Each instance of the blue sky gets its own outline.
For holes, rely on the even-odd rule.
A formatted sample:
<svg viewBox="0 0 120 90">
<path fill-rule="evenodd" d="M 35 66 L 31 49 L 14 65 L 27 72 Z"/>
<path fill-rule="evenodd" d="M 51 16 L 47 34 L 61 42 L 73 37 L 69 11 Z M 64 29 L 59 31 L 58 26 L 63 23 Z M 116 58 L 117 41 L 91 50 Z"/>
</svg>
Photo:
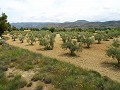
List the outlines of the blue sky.
<svg viewBox="0 0 120 90">
<path fill-rule="evenodd" d="M 80 20 L 97 21 L 105 21 L 116 20 L 120 20 L 120 0 L 0 0 L 0 13 L 5 12 L 8 16 L 8 21 L 11 22 L 60 22 L 73 21 Z"/>
</svg>

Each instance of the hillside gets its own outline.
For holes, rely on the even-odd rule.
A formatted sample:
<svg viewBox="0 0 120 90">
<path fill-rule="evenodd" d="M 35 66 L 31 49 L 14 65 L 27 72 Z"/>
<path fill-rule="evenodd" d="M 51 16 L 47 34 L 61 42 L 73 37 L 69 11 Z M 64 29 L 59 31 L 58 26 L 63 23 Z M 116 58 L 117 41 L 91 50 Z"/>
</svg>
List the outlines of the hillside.
<svg viewBox="0 0 120 90">
<path fill-rule="evenodd" d="M 17 28 L 24 27 L 31 27 L 35 28 L 48 27 L 55 27 L 62 28 L 60 27 L 65 28 L 77 28 L 75 27 L 82 28 L 113 28 L 120 27 L 120 21 L 113 21 L 99 22 L 91 22 L 84 20 L 78 20 L 74 22 L 66 22 L 62 23 L 50 22 L 27 22 L 15 23 L 11 23 L 12 26 L 16 26 Z"/>
</svg>

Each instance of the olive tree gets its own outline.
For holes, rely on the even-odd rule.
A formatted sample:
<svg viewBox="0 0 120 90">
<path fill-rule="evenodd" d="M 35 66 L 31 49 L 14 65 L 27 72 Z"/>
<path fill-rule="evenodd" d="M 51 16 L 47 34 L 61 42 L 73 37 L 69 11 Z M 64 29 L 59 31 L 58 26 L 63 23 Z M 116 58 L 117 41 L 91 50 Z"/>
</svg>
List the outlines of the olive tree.
<svg viewBox="0 0 120 90">
<path fill-rule="evenodd" d="M 95 36 L 95 40 L 99 41 L 98 42 L 98 44 L 100 44 L 103 38 L 103 35 L 99 33 L 98 32 Z"/>
<path fill-rule="evenodd" d="M 39 44 L 43 46 L 45 46 L 45 48 L 43 49 L 48 50 L 53 50 L 54 46 L 54 44 L 55 34 L 51 34 L 47 35 L 43 37 L 39 38 Z"/>
<path fill-rule="evenodd" d="M 31 44 L 32 46 L 35 41 L 36 43 L 36 38 L 33 33 L 28 33 L 27 38 L 27 42 Z"/>
<path fill-rule="evenodd" d="M 74 41 L 70 39 L 68 41 L 62 44 L 62 48 L 65 49 L 69 49 L 70 50 L 70 54 L 71 56 L 75 56 L 75 54 L 76 56 L 75 51 L 82 51 L 82 46 L 75 41 Z"/>
<path fill-rule="evenodd" d="M 20 33 L 19 37 L 18 37 L 20 42 L 23 43 L 24 39 L 25 39 L 25 35 L 21 34 Z"/>
<path fill-rule="evenodd" d="M 12 34 L 12 37 L 13 41 L 17 41 L 15 40 L 19 37 L 18 36 L 17 34 Z"/>
<path fill-rule="evenodd" d="M 112 58 L 117 60 L 118 61 L 118 65 L 120 65 L 120 41 L 118 40 L 114 40 L 112 46 L 108 48 L 108 51 L 107 49 L 106 53 L 109 57 L 113 57 Z"/>
<path fill-rule="evenodd" d="M 118 39 L 114 39 L 112 45 L 113 46 L 117 48 L 119 48 L 120 46 L 120 40 Z"/>
<path fill-rule="evenodd" d="M 90 45 L 92 45 L 94 41 L 93 39 L 89 37 L 84 37 L 86 38 L 81 39 L 82 43 L 84 43 L 84 46 L 85 44 L 87 48 L 90 48 Z"/>
</svg>

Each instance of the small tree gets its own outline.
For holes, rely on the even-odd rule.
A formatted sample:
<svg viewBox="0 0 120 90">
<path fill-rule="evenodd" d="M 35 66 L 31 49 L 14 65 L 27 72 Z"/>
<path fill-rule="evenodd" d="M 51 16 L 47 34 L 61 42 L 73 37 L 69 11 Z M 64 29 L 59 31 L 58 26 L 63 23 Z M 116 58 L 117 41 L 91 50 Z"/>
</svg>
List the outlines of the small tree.
<svg viewBox="0 0 120 90">
<path fill-rule="evenodd" d="M 112 45 L 113 46 L 117 48 L 119 48 L 120 46 L 120 40 L 116 39 L 114 39 Z"/>
<path fill-rule="evenodd" d="M 48 30 L 51 31 L 52 33 L 56 30 L 54 29 L 56 28 L 52 27 Z"/>
<path fill-rule="evenodd" d="M 2 13 L 2 16 L 0 18 L 0 38 L 1 36 L 4 32 L 5 30 L 9 30 L 8 29 L 10 25 L 11 24 L 7 23 L 7 15 L 4 13 Z"/>
<path fill-rule="evenodd" d="M 85 44 L 87 48 L 90 48 L 90 45 L 92 45 L 94 41 L 93 39 L 89 37 L 86 37 L 81 40 L 82 42 L 83 44 L 84 42 L 84 46 Z"/>
<path fill-rule="evenodd" d="M 75 51 L 82 51 L 82 47 L 79 43 L 78 45 L 76 41 L 68 40 L 68 41 L 62 44 L 62 48 L 69 49 L 70 50 L 70 54 L 71 56 L 75 56 L 75 54 L 76 56 Z"/>
<path fill-rule="evenodd" d="M 109 38 L 108 34 L 104 34 L 103 37 L 104 42 L 105 41 L 110 41 L 108 40 Z"/>
<path fill-rule="evenodd" d="M 35 41 L 36 43 L 36 39 L 35 36 L 31 33 L 29 33 L 27 37 L 27 42 L 31 44 L 32 46 Z"/>
<path fill-rule="evenodd" d="M 95 40 L 98 40 L 98 44 L 100 44 L 103 38 L 103 35 L 99 33 L 98 32 L 95 36 Z"/>
<path fill-rule="evenodd" d="M 12 37 L 13 41 L 16 41 L 17 37 L 18 38 L 17 34 L 12 34 Z"/>
<path fill-rule="evenodd" d="M 119 65 L 120 63 L 120 49 L 114 48 L 115 47 L 111 47 L 107 50 L 107 54 L 109 57 L 113 57 L 112 58 L 117 60 Z"/>
<path fill-rule="evenodd" d="M 19 34 L 19 40 L 22 44 L 25 38 L 25 35 L 21 34 L 20 36 Z"/>
<path fill-rule="evenodd" d="M 77 35 L 77 39 L 76 37 L 77 41 L 77 42 L 81 42 L 83 38 L 83 35 Z"/>
<path fill-rule="evenodd" d="M 108 51 L 107 49 L 106 53 L 109 57 L 113 57 L 112 58 L 117 60 L 118 61 L 118 65 L 120 65 L 120 41 L 118 40 L 114 40 L 112 46 L 108 48 Z"/>
<path fill-rule="evenodd" d="M 50 34 L 52 35 L 48 35 L 44 37 L 41 37 L 39 40 L 39 44 L 43 46 L 45 46 L 45 48 L 43 49 L 48 50 L 53 50 L 54 46 L 54 44 L 55 34 Z"/>
</svg>

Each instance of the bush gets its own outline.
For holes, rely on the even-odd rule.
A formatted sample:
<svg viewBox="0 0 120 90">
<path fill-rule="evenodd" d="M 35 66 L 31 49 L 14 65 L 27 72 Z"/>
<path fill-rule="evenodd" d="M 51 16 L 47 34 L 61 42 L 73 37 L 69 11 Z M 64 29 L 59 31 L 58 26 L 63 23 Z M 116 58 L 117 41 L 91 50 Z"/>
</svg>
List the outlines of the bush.
<svg viewBox="0 0 120 90">
<path fill-rule="evenodd" d="M 17 41 L 15 40 L 19 37 L 18 36 L 17 34 L 13 34 L 12 37 L 13 41 Z"/>
<path fill-rule="evenodd" d="M 106 52 L 109 57 L 113 57 L 112 58 L 117 60 L 119 65 L 120 63 L 120 49 L 114 48 L 115 47 L 111 47 L 106 51 L 108 52 Z"/>
<path fill-rule="evenodd" d="M 1 37 L 0 41 L 0 45 L 6 44 L 5 43 L 5 39 L 4 41 Z"/>
<path fill-rule="evenodd" d="M 84 42 L 84 46 L 85 44 L 87 48 L 90 48 L 90 45 L 92 45 L 94 41 L 94 40 L 88 37 L 86 37 L 81 40 L 82 42 L 83 44 Z"/>
<path fill-rule="evenodd" d="M 65 49 L 69 49 L 70 50 L 70 54 L 71 56 L 75 56 L 75 54 L 76 56 L 75 51 L 82 51 L 82 47 L 79 43 L 78 45 L 76 41 L 72 41 L 71 39 L 66 42 L 62 44 L 62 48 Z"/>
<path fill-rule="evenodd" d="M 28 33 L 27 40 L 27 42 L 31 44 L 32 46 L 35 41 L 36 43 L 36 38 L 33 33 Z"/>
<path fill-rule="evenodd" d="M 98 40 L 98 44 L 100 44 L 103 38 L 103 35 L 99 33 L 98 32 L 95 36 L 95 40 Z"/>
<path fill-rule="evenodd" d="M 112 45 L 113 46 L 117 48 L 119 48 L 120 46 L 120 40 L 118 39 L 114 39 Z"/>
<path fill-rule="evenodd" d="M 107 49 L 106 53 L 109 57 L 113 57 L 112 58 L 117 60 L 118 62 L 118 66 L 120 63 L 120 42 L 117 38 L 116 40 L 113 40 L 112 46 L 108 48 L 108 51 Z"/>
<path fill-rule="evenodd" d="M 103 39 L 104 41 L 108 41 L 109 37 L 108 34 L 103 34 Z"/>
<path fill-rule="evenodd" d="M 15 58 L 17 61 L 13 62 L 16 63 L 16 67 L 24 65 L 26 63 L 32 65 L 33 65 L 34 61 L 38 60 L 38 63 L 35 67 L 39 68 L 39 71 L 32 77 L 38 78 L 35 80 L 39 80 L 45 83 L 51 83 L 56 88 L 58 88 L 62 90 L 99 90 L 119 90 L 120 88 L 120 83 L 115 82 L 108 78 L 101 76 L 98 72 L 92 71 L 90 69 L 90 71 L 83 69 L 79 67 L 77 67 L 69 63 L 59 61 L 55 59 L 48 57 L 43 56 L 43 55 L 31 52 L 27 50 L 21 49 L 17 47 L 13 47 L 13 46 L 8 45 L 6 46 L 0 47 L 0 65 L 8 65 L 11 63 L 11 59 L 13 59 Z M 10 80 L 8 80 L 5 76 L 4 71 L 1 71 L 0 69 L 0 90 L 18 90 L 22 87 L 26 85 L 26 83 L 22 80 L 20 76 L 18 76 Z M 12 57 L 14 56 L 14 58 Z"/>
<path fill-rule="evenodd" d="M 45 48 L 43 49 L 48 50 L 53 50 L 54 46 L 54 42 L 55 34 L 50 34 L 44 37 L 41 37 L 39 40 L 39 44 L 43 46 L 45 46 Z"/>
<path fill-rule="evenodd" d="M 20 36 L 19 34 L 19 40 L 22 44 L 25 38 L 25 36 L 21 34 Z"/>
</svg>

